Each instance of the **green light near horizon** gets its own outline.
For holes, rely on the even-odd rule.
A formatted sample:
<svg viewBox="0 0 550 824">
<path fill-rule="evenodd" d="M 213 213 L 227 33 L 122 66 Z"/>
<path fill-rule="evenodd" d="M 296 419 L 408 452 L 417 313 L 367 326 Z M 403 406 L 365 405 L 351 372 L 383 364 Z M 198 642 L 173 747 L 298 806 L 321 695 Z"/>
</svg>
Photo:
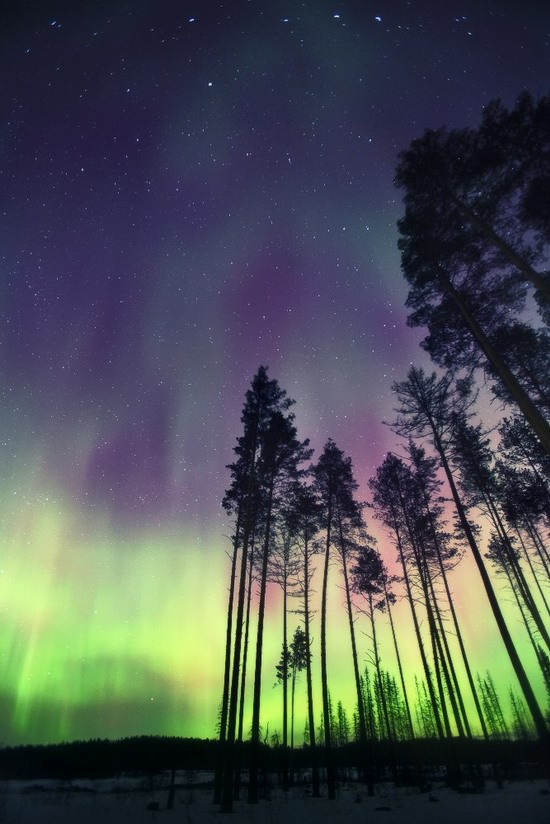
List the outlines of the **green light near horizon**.
<svg viewBox="0 0 550 824">
<path fill-rule="evenodd" d="M 4 668 L 0 698 L 6 721 L 2 744 L 39 743 L 86 738 L 152 734 L 213 737 L 222 685 L 229 565 L 226 540 L 214 533 L 207 537 L 173 526 L 122 537 L 101 518 L 88 519 L 53 495 L 42 494 L 3 508 L 2 563 L 0 569 L 0 659 Z M 515 683 L 487 609 L 475 569 L 465 564 L 452 578 L 472 664 L 483 675 L 488 668 L 499 686 L 500 698 L 506 705 L 508 684 Z M 351 654 L 338 564 L 331 567 L 328 637 L 329 685 L 334 705 L 341 700 L 351 721 L 355 700 Z M 275 686 L 275 667 L 281 651 L 281 592 L 277 586 L 270 586 L 265 634 L 262 701 L 263 729 L 280 730 L 282 690 Z M 414 698 L 413 675 L 421 673 L 407 602 L 402 601 L 393 608 L 412 702 Z M 384 667 L 398 675 L 386 617 L 381 613 L 377 619 Z M 317 724 L 321 712 L 319 673 L 319 613 L 312 620 L 314 682 Z M 295 741 L 301 744 L 305 718 L 305 678 L 297 684 Z M 368 658 L 367 618 L 357 613 L 356 629 L 362 669 Z M 252 674 L 256 623 L 253 609 L 249 670 Z M 395 553 L 387 542 L 380 549 L 392 559 Z M 289 619 L 289 635 L 300 619 L 296 614 Z M 465 699 L 475 726 L 471 700 L 465 686 Z M 319 568 L 313 586 L 320 592 Z M 249 705 L 244 728 L 249 727 Z M 540 700 L 545 698 L 538 684 Z"/>
<path fill-rule="evenodd" d="M 79 736 L 78 724 L 70 722 L 88 707 L 131 706 L 136 719 L 118 718 L 119 735 L 128 725 L 140 731 L 140 713 L 145 726 L 154 703 L 155 732 L 210 735 L 215 722 L 222 640 L 218 627 L 219 616 L 215 604 L 224 572 L 208 571 L 199 536 L 165 534 L 141 536 L 129 542 L 105 537 L 105 531 L 84 535 L 77 530 L 78 520 L 68 509 L 42 497 L 41 503 L 4 514 L 4 523 L 12 522 L 4 534 L 2 571 L 0 575 L 0 656 L 4 664 L 3 694 L 10 700 L 11 737 L 20 740 L 55 740 Z M 106 736 L 112 734 L 99 712 L 97 733 Z M 37 709 L 48 707 L 42 722 L 50 728 L 41 730 Z"/>
</svg>

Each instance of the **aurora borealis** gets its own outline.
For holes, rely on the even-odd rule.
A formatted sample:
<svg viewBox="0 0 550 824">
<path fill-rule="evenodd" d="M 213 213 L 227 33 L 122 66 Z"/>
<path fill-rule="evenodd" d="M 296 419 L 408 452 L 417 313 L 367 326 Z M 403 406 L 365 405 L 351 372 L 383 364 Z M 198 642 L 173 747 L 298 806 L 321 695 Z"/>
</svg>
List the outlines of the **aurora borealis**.
<svg viewBox="0 0 550 824">
<path fill-rule="evenodd" d="M 498 96 L 511 105 L 523 89 L 545 94 L 550 70 L 550 8 L 538 2 L 396 0 L 175 2 L 92 0 L 71 3 L 46 1 L 11 10 L 2 34 L 2 221 L 0 322 L 0 635 L 2 744 L 138 734 L 213 735 L 221 693 L 230 525 L 221 507 L 245 392 L 260 362 L 294 399 L 299 434 L 318 451 L 329 436 L 352 457 L 364 498 L 368 479 L 396 440 L 382 421 L 392 418 L 391 383 L 404 377 L 410 363 L 430 365 L 418 346 L 422 333 L 406 328 L 406 287 L 400 273 L 396 225 L 402 206 L 392 181 L 398 152 L 427 127 L 475 125 L 485 104 Z M 475 574 L 466 563 L 452 578 L 476 666 L 511 680 Z M 351 692 L 341 593 L 336 590 L 330 608 L 335 698 L 347 702 Z M 278 701 L 278 690 L 269 691 L 281 640 L 274 629 L 265 662 L 266 708 Z M 279 599 L 272 591 L 268 618 L 277 625 Z M 397 605 L 404 636 L 408 631 L 405 605 Z"/>
</svg>

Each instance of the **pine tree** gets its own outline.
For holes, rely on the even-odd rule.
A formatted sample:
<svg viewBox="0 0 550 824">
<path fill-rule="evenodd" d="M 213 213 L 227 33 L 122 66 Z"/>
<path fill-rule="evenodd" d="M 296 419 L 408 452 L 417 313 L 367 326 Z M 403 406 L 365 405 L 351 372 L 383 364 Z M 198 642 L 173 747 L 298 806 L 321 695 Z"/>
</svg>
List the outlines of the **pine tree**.
<svg viewBox="0 0 550 824">
<path fill-rule="evenodd" d="M 540 407 L 541 396 L 526 377 L 517 349 L 503 345 L 522 329 L 520 317 L 529 287 L 533 287 L 544 317 L 548 319 L 550 304 L 550 275 L 534 268 L 548 257 L 549 231 L 533 232 L 533 210 L 522 208 L 536 190 L 541 158 L 548 177 L 548 156 L 541 152 L 541 144 L 547 144 L 549 97 L 537 102 L 524 96 L 511 114 L 497 106 L 489 107 L 479 130 L 429 130 L 401 154 L 395 183 L 405 189 L 405 215 L 399 222 L 403 272 L 410 286 L 407 304 L 413 311 L 408 320 L 410 325 L 428 327 L 429 334 L 422 344 L 440 367 L 471 370 L 485 365 L 490 375 L 496 376 L 502 389 L 518 406 L 546 450 L 550 453 L 550 426 Z M 544 363 L 544 340 L 536 338 L 539 360 Z M 525 144 L 512 135 L 511 121 L 524 136 Z M 511 148 L 503 150 L 503 133 Z M 523 160 L 518 169 L 517 156 L 521 153 Z"/>
<path fill-rule="evenodd" d="M 483 432 L 482 427 L 469 425 L 463 415 L 455 414 L 451 450 L 451 455 L 453 462 L 460 472 L 462 491 L 468 496 L 470 505 L 478 506 L 488 517 L 498 538 L 498 544 L 508 561 L 507 567 L 512 577 L 517 592 L 535 624 L 539 633 L 550 651 L 550 637 L 522 568 L 520 558 L 508 533 L 499 503 L 499 490 L 497 480 L 492 467 L 492 452 L 488 435 Z"/>
<path fill-rule="evenodd" d="M 353 591 L 362 595 L 366 602 L 365 611 L 370 623 L 370 636 L 372 644 L 372 659 L 374 663 L 376 678 L 375 688 L 381 710 L 379 714 L 379 726 L 381 730 L 385 729 L 387 737 L 391 739 L 391 727 L 385 689 L 382 674 L 380 653 L 376 630 L 375 612 L 385 607 L 385 581 L 388 577 L 388 573 L 378 552 L 371 545 L 362 545 L 356 555 L 354 565 L 351 570 L 352 585 Z"/>
<path fill-rule="evenodd" d="M 306 673 L 308 728 L 308 741 L 312 770 L 312 793 L 314 797 L 320 797 L 320 785 L 313 696 L 313 684 L 311 658 L 311 624 L 312 618 L 311 595 L 311 585 L 313 573 L 312 562 L 318 550 L 315 538 L 320 528 L 321 510 L 314 490 L 303 483 L 298 483 L 293 488 L 290 496 L 291 504 L 286 513 L 286 517 L 291 521 L 297 537 L 301 559 L 301 569 L 298 575 L 298 595 L 301 599 L 301 607 L 296 610 L 303 615 L 304 625 Z"/>
<path fill-rule="evenodd" d="M 331 801 L 336 797 L 335 788 L 335 773 L 332 761 L 330 726 L 328 722 L 329 705 L 326 642 L 326 617 L 328 574 L 332 545 L 336 547 L 340 558 L 344 580 L 353 665 L 358 706 L 361 751 L 365 754 L 367 745 L 365 716 L 360 685 L 360 680 L 348 570 L 348 559 L 354 545 L 357 531 L 362 529 L 361 509 L 353 497 L 357 486 L 353 473 L 351 459 L 345 456 L 330 438 L 325 446 L 317 464 L 312 469 L 315 489 L 321 506 L 325 533 L 325 556 L 321 605 L 321 656 L 325 751 L 327 766 L 328 797 Z"/>
<path fill-rule="evenodd" d="M 512 729 L 514 738 L 521 740 L 531 740 L 533 737 L 533 728 L 525 703 L 515 690 L 510 687 L 509 694 L 512 716 Z"/>
<path fill-rule="evenodd" d="M 273 582 L 278 583 L 282 590 L 283 596 L 282 602 L 283 622 L 283 648 L 278 677 L 283 686 L 282 739 L 282 776 L 283 790 L 287 791 L 289 787 L 288 720 L 288 684 L 291 674 L 290 669 L 291 663 L 288 639 L 288 597 L 292 594 L 292 589 L 297 583 L 297 575 L 299 563 L 296 554 L 297 545 L 296 541 L 297 537 L 293 515 L 285 506 L 276 522 L 277 539 L 274 543 L 271 555 L 269 579 Z"/>
<path fill-rule="evenodd" d="M 432 669 L 429 663 L 421 630 L 421 623 L 418 613 L 417 600 L 414 593 L 409 560 L 409 556 L 414 538 L 411 518 L 415 517 L 418 507 L 416 496 L 417 488 L 410 470 L 402 460 L 390 454 L 378 469 L 375 476 L 368 482 L 373 495 L 373 505 L 376 516 L 388 529 L 393 537 L 402 569 L 407 599 L 411 612 L 416 639 L 423 668 L 425 681 L 432 706 L 433 718 L 439 738 L 443 739 L 446 733 L 442 722 L 440 702 L 437 697 L 433 681 Z"/>
<path fill-rule="evenodd" d="M 290 646 L 291 693 L 291 732 L 290 745 L 292 750 L 294 747 L 294 720 L 295 692 L 297 677 L 306 667 L 307 663 L 308 649 L 309 647 L 304 630 L 298 625 L 295 630 Z"/>
<path fill-rule="evenodd" d="M 262 663 L 265 607 L 270 555 L 272 547 L 272 531 L 275 518 L 286 502 L 288 492 L 301 475 L 300 464 L 311 458 L 312 450 L 308 449 L 308 441 L 300 442 L 293 422 L 294 416 L 276 408 L 271 412 L 261 440 L 258 461 L 258 475 L 265 492 L 266 501 L 265 510 L 265 520 L 259 586 L 259 598 L 253 697 L 248 796 L 249 803 L 258 803 L 258 772 Z"/>
<path fill-rule="evenodd" d="M 347 714 L 340 700 L 337 702 L 336 723 L 336 727 L 337 731 L 335 737 L 335 744 L 340 747 L 347 745 L 349 741 L 350 729 Z"/>
<path fill-rule="evenodd" d="M 485 714 L 487 721 L 491 737 L 498 740 L 509 739 L 509 731 L 504 716 L 496 688 L 488 670 L 482 680 L 478 674 L 478 682 Z"/>
<path fill-rule="evenodd" d="M 283 417 L 292 403 L 275 380 L 269 380 L 266 367 L 261 366 L 254 377 L 251 387 L 247 392 L 242 414 L 243 433 L 238 439 L 234 450 L 237 460 L 229 466 L 232 482 L 225 498 L 237 501 L 241 511 L 242 534 L 240 545 L 241 557 L 233 649 L 226 729 L 220 730 L 223 761 L 221 811 L 228 814 L 233 808 L 234 775 L 236 766 L 236 751 L 235 747 L 242 648 L 242 634 L 250 544 L 254 526 L 259 516 L 259 509 L 264 506 L 261 485 L 260 457 L 274 416 Z"/>
<path fill-rule="evenodd" d="M 496 622 L 540 738 L 546 741 L 548 732 L 544 718 L 508 628 L 488 574 L 471 525 L 468 520 L 465 506 L 460 496 L 450 465 L 449 437 L 455 416 L 466 413 L 470 403 L 467 385 L 458 383 L 455 387 L 450 374 L 438 379 L 434 372 L 430 377 L 426 377 L 423 371 L 412 367 L 406 381 L 395 384 L 394 388 L 399 400 L 398 418 L 394 425 L 395 432 L 408 438 L 412 436 L 429 439 L 438 456 L 450 489 L 460 524 L 477 566 Z"/>
<path fill-rule="evenodd" d="M 486 726 L 466 651 L 448 580 L 448 571 L 455 566 L 460 557 L 456 548 L 451 542 L 451 536 L 445 531 L 442 519 L 443 510 L 440 490 L 442 483 L 437 475 L 437 459 L 427 457 L 425 450 L 410 440 L 408 450 L 414 472 L 414 477 L 419 490 L 433 549 L 434 576 L 440 576 L 444 589 L 462 659 L 484 737 L 487 737 Z M 441 635 L 445 645 L 454 688 L 463 720 L 466 734 L 471 738 L 471 730 L 453 660 L 447 645 L 445 629 L 441 625 Z"/>
</svg>

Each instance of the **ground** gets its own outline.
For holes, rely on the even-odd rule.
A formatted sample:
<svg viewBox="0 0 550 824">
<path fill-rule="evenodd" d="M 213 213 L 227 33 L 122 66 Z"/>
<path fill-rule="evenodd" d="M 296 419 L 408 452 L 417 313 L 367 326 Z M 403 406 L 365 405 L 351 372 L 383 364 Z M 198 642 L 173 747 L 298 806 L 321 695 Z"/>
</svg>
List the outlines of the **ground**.
<svg viewBox="0 0 550 824">
<path fill-rule="evenodd" d="M 232 816 L 222 816 L 212 804 L 212 790 L 186 786 L 176 790 L 173 810 L 166 810 L 167 799 L 166 776 L 149 779 L 122 778 L 106 781 L 0 781 L 0 824 L 141 824 L 152 822 L 185 822 L 189 824 L 208 824 L 226 818 L 238 824 L 321 824 L 335 821 L 356 824 L 388 820 L 395 824 L 515 824 L 525 821 L 529 824 L 550 824 L 550 782 L 541 780 L 506 783 L 502 791 L 491 785 L 482 793 L 458 793 L 435 784 L 430 792 L 420 793 L 415 790 L 379 786 L 375 798 L 369 798 L 364 790 L 354 785 L 340 786 L 337 801 L 329 802 L 326 798 L 312 799 L 304 788 L 295 788 L 286 794 L 277 789 L 254 806 L 238 801 Z M 183 783 L 184 776 L 178 776 L 178 784 Z"/>
</svg>

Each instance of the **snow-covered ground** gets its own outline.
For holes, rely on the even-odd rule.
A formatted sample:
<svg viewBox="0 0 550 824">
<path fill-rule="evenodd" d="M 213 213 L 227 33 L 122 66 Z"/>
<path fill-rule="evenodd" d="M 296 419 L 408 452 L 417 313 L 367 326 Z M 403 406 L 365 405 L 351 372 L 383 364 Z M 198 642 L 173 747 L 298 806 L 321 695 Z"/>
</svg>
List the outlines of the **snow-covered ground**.
<svg viewBox="0 0 550 824">
<path fill-rule="evenodd" d="M 374 798 L 352 786 L 340 787 L 337 801 L 329 802 L 326 798 L 314 799 L 305 794 L 303 788 L 296 788 L 285 794 L 279 790 L 272 790 L 270 799 L 253 806 L 238 801 L 232 816 L 222 816 L 211 803 L 212 793 L 210 789 L 177 787 L 173 810 L 167 810 L 166 776 L 146 780 L 125 778 L 102 781 L 85 780 L 68 782 L 40 781 L 0 781 L 0 824 L 131 824 L 142 824 L 152 822 L 183 822 L 187 824 L 207 824 L 225 819 L 241 824 L 319 824 L 326 821 L 338 824 L 361 824 L 388 820 L 395 824 L 550 824 L 550 782 L 541 780 L 508 783 L 499 791 L 491 783 L 482 794 L 460 794 L 443 787 L 434 787 L 430 793 L 420 793 L 411 789 L 380 788 Z"/>
</svg>

